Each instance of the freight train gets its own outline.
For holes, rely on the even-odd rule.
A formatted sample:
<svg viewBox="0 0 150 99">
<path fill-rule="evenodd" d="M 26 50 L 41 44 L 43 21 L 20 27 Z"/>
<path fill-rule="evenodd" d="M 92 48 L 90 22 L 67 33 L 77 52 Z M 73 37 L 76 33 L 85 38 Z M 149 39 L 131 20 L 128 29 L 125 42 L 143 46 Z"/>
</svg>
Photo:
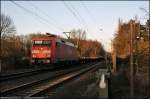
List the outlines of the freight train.
<svg viewBox="0 0 150 99">
<path fill-rule="evenodd" d="M 78 62 L 79 60 L 79 55 L 77 50 L 75 46 L 71 43 L 63 40 L 54 35 L 48 35 L 44 37 L 33 37 L 32 39 L 31 56 L 31 61 L 32 65 L 34 63 L 63 63 L 68 62 L 66 63 Z"/>
<path fill-rule="evenodd" d="M 82 63 L 94 61 L 98 61 L 99 59 L 103 59 L 103 57 L 97 57 L 93 58 L 85 57 L 87 58 L 83 57 L 79 57 L 79 54 L 77 49 L 75 45 L 71 43 L 64 40 L 63 40 L 55 35 L 49 34 L 45 35 L 47 36 L 41 37 L 33 37 L 32 39 L 31 56 L 31 64 L 37 64 L 42 63 L 47 64 L 51 64 L 70 63 L 68 64 L 73 63 Z"/>
</svg>

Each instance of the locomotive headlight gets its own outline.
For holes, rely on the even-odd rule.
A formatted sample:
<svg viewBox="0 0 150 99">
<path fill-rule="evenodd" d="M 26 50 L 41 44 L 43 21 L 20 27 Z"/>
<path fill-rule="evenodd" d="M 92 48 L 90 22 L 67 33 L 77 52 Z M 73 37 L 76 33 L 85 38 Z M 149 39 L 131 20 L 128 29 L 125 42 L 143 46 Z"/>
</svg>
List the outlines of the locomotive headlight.
<svg viewBox="0 0 150 99">
<path fill-rule="evenodd" d="M 32 55 L 33 58 L 36 58 L 36 55 Z"/>
<path fill-rule="evenodd" d="M 39 50 L 32 50 L 32 53 L 39 53 Z"/>
</svg>

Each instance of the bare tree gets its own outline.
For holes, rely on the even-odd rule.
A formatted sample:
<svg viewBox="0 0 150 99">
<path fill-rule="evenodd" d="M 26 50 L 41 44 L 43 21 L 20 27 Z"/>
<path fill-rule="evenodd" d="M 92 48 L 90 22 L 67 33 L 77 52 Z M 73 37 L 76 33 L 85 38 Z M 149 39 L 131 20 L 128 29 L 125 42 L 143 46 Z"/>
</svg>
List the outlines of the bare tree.
<svg viewBox="0 0 150 99">
<path fill-rule="evenodd" d="M 79 50 L 80 56 L 81 54 L 81 49 L 82 51 L 81 46 L 81 41 L 86 39 L 86 32 L 85 31 L 81 29 L 76 29 L 78 30 L 74 29 L 72 30 L 71 31 L 71 32 L 69 36 L 70 37 L 70 41 L 75 45 L 76 45 L 78 50 Z"/>
<path fill-rule="evenodd" d="M 13 35 L 16 31 L 15 27 L 11 18 L 10 17 L 3 14 L 1 14 L 1 26 L 0 27 L 1 37 L 4 38 L 11 35 L 12 33 Z"/>
<path fill-rule="evenodd" d="M 75 39 L 81 40 L 85 40 L 86 38 L 86 32 L 84 30 L 80 29 L 76 30 L 74 29 L 72 30 L 71 31 L 70 38 Z"/>
<path fill-rule="evenodd" d="M 0 43 L 0 49 L 1 55 L 0 64 L 2 64 L 0 67 L 1 70 L 1 66 L 6 67 L 4 64 L 9 62 L 7 60 L 11 58 L 7 58 L 12 56 L 10 55 L 14 55 L 18 52 L 17 50 L 15 54 L 15 50 L 14 50 L 16 46 L 17 44 L 18 46 L 18 42 L 17 41 L 19 40 L 16 41 L 14 37 L 15 37 L 14 35 L 16 32 L 16 30 L 12 20 L 10 17 L 3 14 L 1 14 L 1 23 L 0 30 L 1 34 Z M 9 37 L 9 39 L 5 39 L 7 38 Z M 9 61 L 10 63 L 10 60 Z"/>
<path fill-rule="evenodd" d="M 72 31 L 71 29 L 70 38 L 72 43 L 73 43 L 79 48 L 81 40 L 86 40 L 86 31 L 82 30 L 83 29 L 79 29 L 77 30 L 73 29 Z"/>
<path fill-rule="evenodd" d="M 81 29 L 75 29 L 71 30 L 71 31 L 69 35 L 70 41 L 76 45 L 78 50 L 81 57 L 94 57 L 103 56 L 104 50 L 104 49 L 101 43 L 97 41 L 87 40 L 86 39 L 86 31 L 85 31 Z"/>
</svg>

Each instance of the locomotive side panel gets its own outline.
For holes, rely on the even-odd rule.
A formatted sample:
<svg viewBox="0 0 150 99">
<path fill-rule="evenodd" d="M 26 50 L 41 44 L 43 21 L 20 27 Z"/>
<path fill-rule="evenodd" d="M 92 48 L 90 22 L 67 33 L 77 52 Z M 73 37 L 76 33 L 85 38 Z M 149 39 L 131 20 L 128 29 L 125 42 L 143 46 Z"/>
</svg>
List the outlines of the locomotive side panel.
<svg viewBox="0 0 150 99">
<path fill-rule="evenodd" d="M 51 52 L 51 58 L 50 56 L 51 63 L 56 63 L 56 42 L 54 37 L 52 38 L 51 39 L 52 43 L 51 50 L 52 54 Z"/>
<path fill-rule="evenodd" d="M 58 42 L 57 41 L 56 48 L 56 56 L 57 62 L 61 62 L 74 61 L 78 61 L 78 55 L 77 51 L 75 47 L 71 46 Z"/>
</svg>

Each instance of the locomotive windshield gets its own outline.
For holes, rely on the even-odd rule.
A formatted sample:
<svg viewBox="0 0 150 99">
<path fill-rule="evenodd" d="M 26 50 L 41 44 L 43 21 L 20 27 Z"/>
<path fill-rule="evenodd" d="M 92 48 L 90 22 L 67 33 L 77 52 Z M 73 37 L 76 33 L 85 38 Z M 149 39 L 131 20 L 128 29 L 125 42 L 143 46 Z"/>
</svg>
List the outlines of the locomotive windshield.
<svg viewBox="0 0 150 99">
<path fill-rule="evenodd" d="M 51 45 L 51 41 L 49 40 L 34 40 L 33 43 L 33 47 L 34 45 L 37 46 L 39 45 L 40 46 L 50 46 Z"/>
</svg>

